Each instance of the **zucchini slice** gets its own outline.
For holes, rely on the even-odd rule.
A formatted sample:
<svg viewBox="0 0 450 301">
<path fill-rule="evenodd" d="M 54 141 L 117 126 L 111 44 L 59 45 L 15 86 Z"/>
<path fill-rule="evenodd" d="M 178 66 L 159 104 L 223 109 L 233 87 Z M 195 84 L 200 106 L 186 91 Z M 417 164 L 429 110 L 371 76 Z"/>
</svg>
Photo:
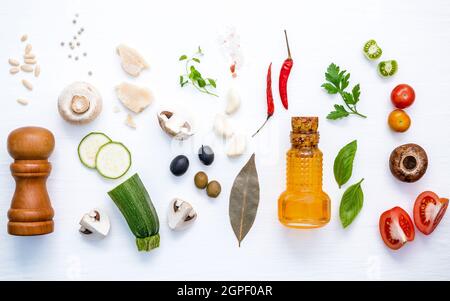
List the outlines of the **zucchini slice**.
<svg viewBox="0 0 450 301">
<path fill-rule="evenodd" d="M 100 148 L 104 145 L 112 141 L 108 136 L 102 133 L 98 132 L 91 132 L 82 139 L 78 146 L 78 154 L 79 158 L 83 165 L 89 168 L 94 169 L 96 168 L 96 156 Z"/>
<path fill-rule="evenodd" d="M 125 175 L 131 166 L 131 155 L 129 151 L 122 143 L 118 142 L 110 142 L 100 147 L 95 160 L 97 170 L 103 177 L 111 179 L 117 179 Z"/>
</svg>

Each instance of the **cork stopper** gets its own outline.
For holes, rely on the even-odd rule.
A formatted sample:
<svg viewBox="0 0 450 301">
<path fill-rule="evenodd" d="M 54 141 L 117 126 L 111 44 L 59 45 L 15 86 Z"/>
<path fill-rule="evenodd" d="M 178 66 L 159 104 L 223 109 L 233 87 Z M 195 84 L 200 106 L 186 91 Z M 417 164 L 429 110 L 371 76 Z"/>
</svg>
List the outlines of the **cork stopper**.
<svg viewBox="0 0 450 301">
<path fill-rule="evenodd" d="M 317 132 L 318 128 L 318 117 L 292 117 L 291 122 L 292 128 L 292 132 L 295 133 L 313 133 Z"/>
<path fill-rule="evenodd" d="M 310 147 L 317 146 L 319 141 L 318 124 L 318 117 L 292 117 L 291 122 L 292 129 L 290 137 L 291 139 L 291 144 L 295 147 Z"/>
</svg>

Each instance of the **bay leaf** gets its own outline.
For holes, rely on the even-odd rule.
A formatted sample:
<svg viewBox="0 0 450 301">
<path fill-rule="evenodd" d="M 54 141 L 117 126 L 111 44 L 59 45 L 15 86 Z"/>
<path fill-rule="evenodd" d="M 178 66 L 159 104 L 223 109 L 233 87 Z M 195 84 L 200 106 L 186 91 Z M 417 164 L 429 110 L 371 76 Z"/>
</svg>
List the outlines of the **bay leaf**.
<svg viewBox="0 0 450 301">
<path fill-rule="evenodd" d="M 231 225 L 238 241 L 240 247 L 242 241 L 248 233 L 252 226 L 256 217 L 260 195 L 260 190 L 258 176 L 255 163 L 255 154 L 253 154 L 249 160 L 239 173 L 235 179 L 231 190 L 229 204 L 229 216 Z"/>
</svg>

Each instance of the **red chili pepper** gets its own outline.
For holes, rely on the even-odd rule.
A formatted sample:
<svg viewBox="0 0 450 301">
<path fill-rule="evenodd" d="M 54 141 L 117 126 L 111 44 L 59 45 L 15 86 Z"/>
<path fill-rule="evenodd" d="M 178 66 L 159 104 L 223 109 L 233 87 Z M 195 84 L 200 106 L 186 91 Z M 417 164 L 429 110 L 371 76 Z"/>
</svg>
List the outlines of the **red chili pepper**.
<svg viewBox="0 0 450 301">
<path fill-rule="evenodd" d="M 267 74 L 266 85 L 266 90 L 267 110 L 267 117 L 265 121 L 262 125 L 252 136 L 253 137 L 263 128 L 271 116 L 273 116 L 274 112 L 274 103 L 272 90 L 272 86 L 271 71 L 272 63 L 270 63 Z"/>
<path fill-rule="evenodd" d="M 293 59 L 292 61 L 289 45 L 287 34 L 286 30 L 284 30 L 286 42 L 288 53 L 288 57 L 284 62 L 280 71 L 279 82 L 279 91 L 281 100 L 283 105 L 285 109 L 288 109 L 288 103 L 287 86 L 290 73 L 293 66 Z"/>
</svg>

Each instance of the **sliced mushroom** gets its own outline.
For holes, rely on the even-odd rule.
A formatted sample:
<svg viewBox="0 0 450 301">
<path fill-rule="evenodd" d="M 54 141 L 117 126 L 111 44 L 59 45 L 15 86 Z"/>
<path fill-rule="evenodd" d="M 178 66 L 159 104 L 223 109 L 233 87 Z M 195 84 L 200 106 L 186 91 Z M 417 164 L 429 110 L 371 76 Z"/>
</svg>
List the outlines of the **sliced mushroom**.
<svg viewBox="0 0 450 301">
<path fill-rule="evenodd" d="M 116 49 L 117 52 L 121 59 L 121 65 L 124 71 L 130 75 L 134 77 L 139 76 L 141 71 L 148 68 L 148 64 L 142 56 L 134 49 L 127 46 L 121 43 Z"/>
<path fill-rule="evenodd" d="M 245 153 L 247 146 L 247 138 L 244 134 L 240 133 L 235 133 L 230 139 L 227 144 L 227 149 L 226 153 L 228 157 L 236 157 L 241 155 Z"/>
<path fill-rule="evenodd" d="M 190 203 L 177 198 L 175 198 L 170 204 L 168 214 L 168 224 L 171 229 L 176 231 L 185 229 L 192 225 L 197 218 L 197 214 L 193 208 Z"/>
<path fill-rule="evenodd" d="M 80 232 L 87 235 L 94 234 L 98 235 L 105 238 L 108 234 L 110 229 L 110 223 L 109 218 L 106 213 L 99 209 L 95 208 L 88 213 L 83 216 L 80 222 L 81 227 Z"/>
<path fill-rule="evenodd" d="M 142 87 L 132 84 L 123 82 L 115 88 L 117 96 L 124 106 L 133 112 L 138 113 L 142 112 L 145 108 L 151 104 L 153 100 L 153 96 L 150 90 L 146 88 Z"/>
<path fill-rule="evenodd" d="M 428 158 L 426 153 L 424 149 L 419 145 L 410 143 L 410 144 L 401 145 L 393 150 L 391 154 L 389 163 L 391 172 L 398 180 L 409 183 L 418 181 L 425 173 L 427 169 L 428 163 Z"/>
<path fill-rule="evenodd" d="M 158 113 L 158 120 L 161 127 L 163 131 L 167 133 L 170 136 L 178 140 L 183 140 L 187 139 L 194 134 L 192 128 L 191 124 L 186 117 L 181 114 L 165 110 Z"/>
<path fill-rule="evenodd" d="M 74 124 L 84 124 L 93 121 L 100 113 L 102 109 L 102 97 L 96 88 L 90 84 L 85 82 L 74 82 L 62 91 L 58 99 L 58 109 L 61 116 L 67 121 Z"/>
<path fill-rule="evenodd" d="M 215 118 L 213 128 L 215 133 L 220 137 L 228 138 L 232 136 L 234 132 L 234 128 L 230 119 L 226 116 L 222 114 L 217 114 Z"/>
<path fill-rule="evenodd" d="M 230 86 L 226 96 L 226 100 L 227 102 L 225 112 L 229 115 L 230 115 L 236 112 L 239 108 L 241 103 L 241 99 L 239 91 L 237 86 L 234 82 L 236 80 L 233 80 L 233 82 Z"/>
</svg>

